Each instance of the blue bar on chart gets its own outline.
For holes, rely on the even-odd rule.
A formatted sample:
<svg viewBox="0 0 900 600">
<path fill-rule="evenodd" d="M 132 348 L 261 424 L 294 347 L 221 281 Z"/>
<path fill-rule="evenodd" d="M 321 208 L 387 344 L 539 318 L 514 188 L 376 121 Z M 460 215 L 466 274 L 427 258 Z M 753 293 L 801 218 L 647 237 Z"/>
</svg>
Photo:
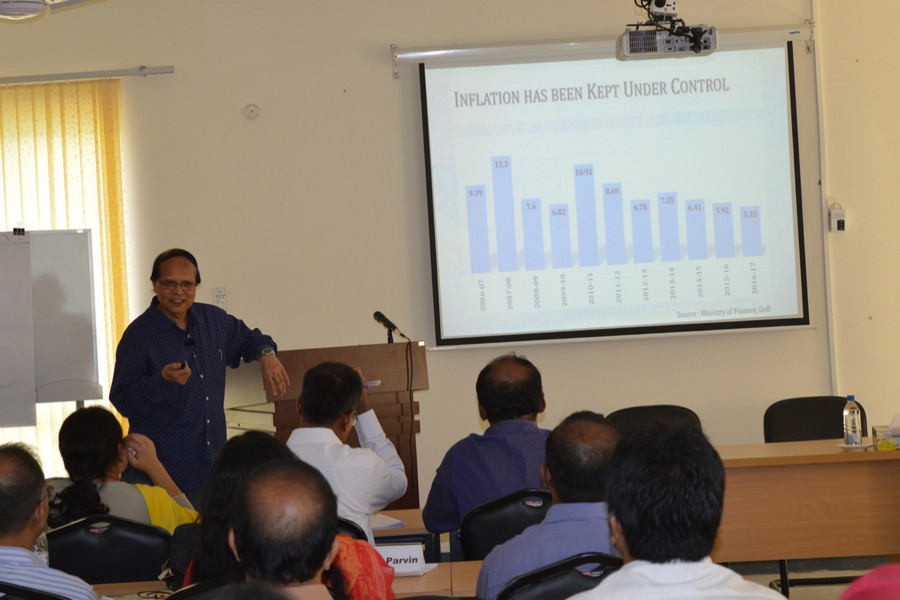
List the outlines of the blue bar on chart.
<svg viewBox="0 0 900 600">
<path fill-rule="evenodd" d="M 630 202 L 631 210 L 633 253 L 634 263 L 641 263 L 652 262 L 653 258 L 652 231 L 651 227 L 650 206 L 649 200 L 634 200 Z"/>
<path fill-rule="evenodd" d="M 688 252 L 688 258 L 692 260 L 704 259 L 708 258 L 708 251 L 706 221 L 705 204 L 705 200 L 689 200 L 685 203 L 687 240 Z"/>
<path fill-rule="evenodd" d="M 680 240 L 678 222 L 677 194 L 671 193 L 658 193 L 658 205 L 660 252 L 662 261 L 675 261 L 680 260 L 681 256 Z"/>
<path fill-rule="evenodd" d="M 523 199 L 521 203 L 522 211 L 522 220 L 524 244 L 524 257 L 526 270 L 544 269 L 545 263 L 541 209 L 541 199 L 533 199 Z"/>
<path fill-rule="evenodd" d="M 734 227 L 731 203 L 713 203 L 713 225 L 715 249 L 716 258 L 735 258 Z"/>
<path fill-rule="evenodd" d="M 763 255 L 760 215 L 760 210 L 759 206 L 746 206 L 740 208 L 741 222 L 741 229 L 742 251 L 744 257 L 754 257 Z"/>
<path fill-rule="evenodd" d="M 488 224 L 487 205 L 484 185 L 466 187 L 467 214 L 470 258 L 470 266 L 472 273 L 485 273 L 490 272 L 490 256 L 488 236 Z"/>
<path fill-rule="evenodd" d="M 600 265 L 595 188 L 593 170 L 593 166 L 589 164 L 574 166 L 575 191 L 579 265 L 584 267 Z"/>
<path fill-rule="evenodd" d="M 491 158 L 492 166 L 497 252 L 498 267 L 501 272 L 516 271 L 518 266 L 516 243 L 514 205 L 512 186 L 511 161 L 509 156 L 496 156 Z"/>
<path fill-rule="evenodd" d="M 626 252 L 624 218 L 624 214 L 622 194 L 622 187 L 620 183 L 604 183 L 603 188 L 603 206 L 607 264 L 611 265 L 622 264 L 626 263 Z"/>
<path fill-rule="evenodd" d="M 549 204 L 550 220 L 551 264 L 553 268 L 567 268 L 572 266 L 572 257 L 570 239 L 568 208 L 566 204 Z"/>
</svg>

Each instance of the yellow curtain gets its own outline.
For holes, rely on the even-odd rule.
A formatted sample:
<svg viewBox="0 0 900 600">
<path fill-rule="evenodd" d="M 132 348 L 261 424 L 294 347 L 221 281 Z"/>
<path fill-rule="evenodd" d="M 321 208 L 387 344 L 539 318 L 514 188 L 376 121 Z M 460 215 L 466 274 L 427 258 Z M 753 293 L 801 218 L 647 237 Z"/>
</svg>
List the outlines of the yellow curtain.
<svg viewBox="0 0 900 600">
<path fill-rule="evenodd" d="M 20 226 L 27 230 L 88 229 L 92 230 L 99 371 L 101 382 L 109 382 L 117 342 L 128 323 L 127 284 L 125 263 L 124 218 L 121 175 L 119 99 L 120 82 L 114 79 L 44 84 L 0 86 L 0 232 Z M 56 434 L 63 420 L 75 407 L 74 403 L 38 404 L 37 426 L 32 428 L 0 428 L 0 442 L 18 440 L 35 445 L 48 475 L 65 475 L 56 448 Z"/>
</svg>

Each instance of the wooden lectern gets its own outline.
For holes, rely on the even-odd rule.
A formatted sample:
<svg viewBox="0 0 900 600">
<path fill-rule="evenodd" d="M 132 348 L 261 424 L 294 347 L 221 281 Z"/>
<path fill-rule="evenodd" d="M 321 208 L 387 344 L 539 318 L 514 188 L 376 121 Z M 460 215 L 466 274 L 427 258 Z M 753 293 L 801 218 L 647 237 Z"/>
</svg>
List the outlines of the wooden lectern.
<svg viewBox="0 0 900 600">
<path fill-rule="evenodd" d="M 369 388 L 370 405 L 375 411 L 388 439 L 394 444 L 405 467 L 409 483 L 406 494 L 390 505 L 388 509 L 419 508 L 415 434 L 420 432 L 418 419 L 419 405 L 413 399 L 413 392 L 429 388 L 424 342 L 410 342 L 293 350 L 279 350 L 278 355 L 290 378 L 291 384 L 284 395 L 278 396 L 267 394 L 267 399 L 275 404 L 274 421 L 276 438 L 284 443 L 299 423 L 297 403 L 302 387 L 303 377 L 308 369 L 322 362 L 341 362 L 354 367 L 360 367 L 368 380 L 382 380 L 379 386 Z M 348 443 L 358 447 L 358 440 L 354 431 Z"/>
</svg>

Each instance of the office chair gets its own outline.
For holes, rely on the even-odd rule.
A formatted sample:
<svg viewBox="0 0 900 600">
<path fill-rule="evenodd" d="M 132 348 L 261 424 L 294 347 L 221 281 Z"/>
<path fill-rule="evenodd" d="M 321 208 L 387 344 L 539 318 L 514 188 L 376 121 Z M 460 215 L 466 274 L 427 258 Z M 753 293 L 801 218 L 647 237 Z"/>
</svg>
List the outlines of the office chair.
<svg viewBox="0 0 900 600">
<path fill-rule="evenodd" d="M 66 600 L 65 597 L 50 593 L 38 590 L 0 581 L 0 593 L 4 594 L 3 599 L 6 600 Z"/>
<path fill-rule="evenodd" d="M 75 521 L 47 533 L 50 561 L 51 567 L 79 577 L 92 585 L 108 583 L 155 580 L 159 576 L 168 557 L 171 535 L 163 529 L 111 515 L 93 515 Z"/>
<path fill-rule="evenodd" d="M 507 541 L 520 533 L 529 526 L 541 522 L 552 502 L 550 491 L 542 489 L 525 489 L 484 504 L 473 509 L 463 518 L 459 532 L 461 552 L 464 560 L 483 560 L 494 547 Z"/>
<path fill-rule="evenodd" d="M 641 425 L 659 422 L 670 423 L 682 423 L 702 429 L 701 423 L 697 414 L 692 410 L 682 406 L 663 404 L 656 405 L 634 406 L 612 411 L 606 417 L 610 423 L 622 436 Z"/>
<path fill-rule="evenodd" d="M 363 529 L 356 523 L 350 520 L 342 518 L 338 518 L 338 533 L 344 534 L 354 539 L 358 540 L 367 541 L 368 539 Z"/>
<path fill-rule="evenodd" d="M 594 588 L 607 576 L 622 566 L 623 560 L 606 554 L 589 552 L 576 555 L 516 577 L 505 584 L 498 594 L 497 600 L 563 600 L 575 594 Z M 591 567 L 585 571 L 578 567 Z"/>
<path fill-rule="evenodd" d="M 767 443 L 801 441 L 843 438 L 843 410 L 847 401 L 846 397 L 834 396 L 813 396 L 783 399 L 774 403 L 767 408 L 764 414 L 764 440 Z M 771 581 L 769 586 L 781 592 L 785 597 L 789 596 L 791 586 L 848 584 L 857 578 L 846 576 L 841 577 L 789 578 L 786 559 L 780 559 L 779 564 L 779 579 Z M 858 402 L 861 414 L 862 430 L 867 431 L 866 409 Z"/>
<path fill-rule="evenodd" d="M 836 396 L 812 396 L 785 399 L 776 402 L 768 407 L 764 415 L 764 438 L 766 443 L 843 438 L 843 410 L 847 401 L 846 397 Z M 862 405 L 857 401 L 861 412 L 863 433 L 867 431 L 866 413 Z"/>
</svg>

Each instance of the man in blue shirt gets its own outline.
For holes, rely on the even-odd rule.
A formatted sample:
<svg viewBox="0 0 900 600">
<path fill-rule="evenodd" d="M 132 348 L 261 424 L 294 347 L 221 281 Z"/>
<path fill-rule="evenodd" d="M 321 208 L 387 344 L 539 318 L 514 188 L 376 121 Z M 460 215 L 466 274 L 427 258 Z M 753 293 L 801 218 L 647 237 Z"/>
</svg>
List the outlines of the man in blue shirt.
<svg viewBox="0 0 900 600">
<path fill-rule="evenodd" d="M 458 529 L 464 516 L 475 507 L 522 489 L 541 487 L 540 466 L 544 461 L 544 447 L 549 431 L 536 426 L 537 415 L 544 411 L 545 405 L 540 372 L 532 363 L 523 357 L 510 354 L 493 359 L 479 374 L 476 384 L 479 415 L 491 424 L 483 435 L 472 434 L 455 444 L 449 449 L 437 471 L 423 511 L 424 524 L 429 531 L 439 533 Z"/>
<path fill-rule="evenodd" d="M 605 500 L 609 461 L 619 438 L 617 431 L 601 415 L 586 410 L 570 415 L 551 432 L 546 443 L 546 459 L 540 470 L 544 484 L 552 493 L 553 503 L 542 522 L 527 528 L 519 535 L 492 550 L 485 559 L 479 574 L 477 586 L 477 597 L 482 600 L 495 600 L 502 587 L 515 577 L 586 551 L 617 555 L 609 540 L 608 514 Z"/>
<path fill-rule="evenodd" d="M 49 508 L 49 494 L 46 488 L 44 475 L 40 465 L 29 450 L 21 444 L 5 444 L 0 447 L 0 581 L 53 594 L 73 600 L 97 600 L 98 596 L 89 584 L 76 577 L 49 567 L 46 562 L 32 551 L 37 537 L 45 530 Z"/>
<path fill-rule="evenodd" d="M 259 359 L 265 388 L 273 394 L 283 394 L 289 383 L 288 376 L 274 352 L 278 348 L 272 339 L 213 305 L 194 303 L 195 291 L 201 280 L 196 258 L 183 249 L 171 249 L 159 255 L 154 262 L 151 275 L 155 295 L 148 309 L 128 326 L 118 345 L 110 399 L 119 412 L 130 420 L 130 431 L 148 436 L 154 442 L 159 458 L 178 486 L 190 497 L 196 498 L 208 479 L 212 463 L 226 439 L 224 400 L 226 366 L 236 368 L 242 359 L 247 362 Z M 125 479 L 141 481 L 139 473 L 128 471 Z"/>
</svg>

